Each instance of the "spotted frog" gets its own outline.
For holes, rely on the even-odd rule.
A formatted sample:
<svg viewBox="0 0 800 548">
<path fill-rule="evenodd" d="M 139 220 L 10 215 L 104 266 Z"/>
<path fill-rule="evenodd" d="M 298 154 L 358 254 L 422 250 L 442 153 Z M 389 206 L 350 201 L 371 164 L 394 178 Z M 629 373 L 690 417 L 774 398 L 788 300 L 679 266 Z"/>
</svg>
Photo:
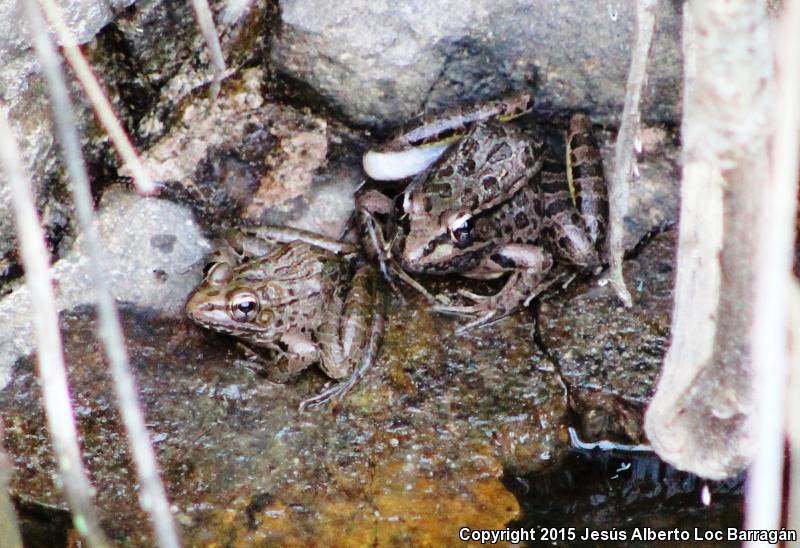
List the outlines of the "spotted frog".
<svg viewBox="0 0 800 548">
<path fill-rule="evenodd" d="M 190 296 L 185 307 L 188 317 L 205 328 L 237 337 L 249 351 L 264 362 L 264 375 L 276 382 L 287 382 L 316 362 L 328 376 L 340 382 L 301 403 L 301 409 L 311 408 L 343 397 L 361 378 L 374 360 L 383 324 L 380 308 L 380 297 L 375 290 L 375 271 L 371 265 L 356 265 L 356 248 L 352 245 L 309 232 L 281 227 L 264 226 L 254 230 L 230 232 L 218 242 L 215 250 L 207 261 L 207 275 Z M 267 361 L 259 350 L 265 350 L 269 355 Z"/>
<path fill-rule="evenodd" d="M 486 103 L 419 122 L 392 140 L 384 150 L 369 151 L 364 159 L 365 170 L 372 178 L 389 179 L 418 174 L 394 200 L 375 189 L 362 192 L 356 199 L 366 246 L 376 254 L 387 277 L 399 277 L 431 298 L 437 312 L 462 315 L 472 318 L 462 329 L 488 324 L 509 315 L 549 286 L 551 269 L 558 263 L 592 272 L 600 270 L 609 205 L 600 156 L 592 136 L 590 120 L 583 114 L 572 115 L 566 137 L 566 161 L 560 161 L 540 133 L 525 132 L 507 121 L 530 109 L 530 97 L 524 94 L 504 100 Z M 469 302 L 456 305 L 453 297 L 435 299 L 413 278 L 413 274 L 457 275 L 478 279 L 509 278 L 495 295 L 479 295 L 463 290 L 458 293 Z M 395 169 L 397 149 L 407 156 L 415 148 L 423 149 L 423 159 L 409 172 Z"/>
</svg>

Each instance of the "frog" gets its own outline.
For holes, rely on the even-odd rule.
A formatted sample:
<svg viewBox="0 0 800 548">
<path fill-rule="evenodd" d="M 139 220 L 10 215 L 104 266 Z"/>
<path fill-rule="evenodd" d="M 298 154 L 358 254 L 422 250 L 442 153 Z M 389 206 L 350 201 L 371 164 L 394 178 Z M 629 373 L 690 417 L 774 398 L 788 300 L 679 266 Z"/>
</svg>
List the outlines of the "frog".
<svg viewBox="0 0 800 548">
<path fill-rule="evenodd" d="M 373 265 L 360 261 L 357 246 L 308 231 L 283 227 L 265 225 L 259 227 L 229 231 L 216 241 L 213 252 L 206 258 L 205 277 L 186 300 L 185 311 L 190 319 L 204 328 L 235 337 L 253 361 L 260 362 L 264 377 L 276 383 L 288 383 L 316 362 L 327 376 L 337 382 L 301 402 L 302 411 L 341 401 L 363 376 L 375 360 L 383 326 L 381 295 L 375 288 L 377 276 Z"/>
<path fill-rule="evenodd" d="M 525 94 L 447 112 L 412 124 L 382 149 L 364 154 L 364 169 L 371 178 L 383 180 L 414 177 L 394 199 L 375 188 L 362 188 L 356 200 L 363 241 L 388 279 L 399 278 L 425 295 L 435 312 L 467 317 L 469 321 L 458 331 L 489 325 L 510 315 L 533 300 L 556 281 L 555 272 L 569 269 L 598 274 L 605 261 L 604 243 L 608 216 L 608 197 L 599 150 L 594 140 L 588 115 L 576 113 L 570 117 L 565 139 L 565 160 L 559 159 L 542 131 L 525 131 L 509 121 L 530 111 L 531 95 Z M 415 279 L 415 275 L 452 275 L 483 280 L 507 277 L 504 285 L 496 294 L 482 295 L 461 289 L 456 295 L 433 296 Z M 401 149 L 407 157 L 415 147 L 424 149 L 424 159 L 410 169 L 395 169 L 393 151 Z"/>
</svg>

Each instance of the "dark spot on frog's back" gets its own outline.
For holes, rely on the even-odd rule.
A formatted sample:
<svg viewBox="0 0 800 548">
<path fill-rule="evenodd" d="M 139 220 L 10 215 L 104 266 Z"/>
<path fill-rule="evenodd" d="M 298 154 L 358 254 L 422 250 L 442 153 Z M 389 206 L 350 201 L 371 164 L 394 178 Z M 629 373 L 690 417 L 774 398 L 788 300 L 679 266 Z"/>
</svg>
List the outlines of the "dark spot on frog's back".
<svg viewBox="0 0 800 548">
<path fill-rule="evenodd" d="M 454 171 L 452 164 L 449 164 L 444 167 L 438 171 L 438 177 L 444 178 L 445 177 L 449 177 L 453 175 Z"/>
<path fill-rule="evenodd" d="M 423 205 L 425 212 L 431 213 L 432 209 L 432 201 L 430 197 L 431 196 L 425 196 L 423 199 Z"/>
<path fill-rule="evenodd" d="M 493 147 L 488 154 L 486 158 L 486 163 L 497 163 L 505 160 L 509 158 L 512 154 L 512 150 L 510 146 L 505 142 L 501 142 Z"/>
<path fill-rule="evenodd" d="M 172 234 L 156 234 L 151 237 L 150 242 L 152 246 L 167 254 L 171 253 L 174 249 L 175 242 L 177 241 L 177 237 Z"/>
<path fill-rule="evenodd" d="M 498 185 L 498 181 L 496 177 L 491 176 L 487 176 L 482 179 L 482 185 L 485 190 L 491 193 L 496 192 Z"/>
<path fill-rule="evenodd" d="M 467 159 L 458 166 L 458 173 L 463 176 L 469 176 L 473 174 L 477 165 L 473 159 Z"/>
<path fill-rule="evenodd" d="M 514 218 L 514 224 L 517 229 L 523 229 L 529 226 L 530 222 L 527 216 L 522 212 L 518 212 Z"/>
</svg>

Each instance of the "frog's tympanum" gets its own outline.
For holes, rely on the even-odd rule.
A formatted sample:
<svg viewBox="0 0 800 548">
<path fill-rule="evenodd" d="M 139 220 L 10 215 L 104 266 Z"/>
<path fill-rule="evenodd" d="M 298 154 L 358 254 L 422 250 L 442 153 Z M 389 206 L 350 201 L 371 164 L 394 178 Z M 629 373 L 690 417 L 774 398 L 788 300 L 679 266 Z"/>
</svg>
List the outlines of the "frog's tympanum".
<svg viewBox="0 0 800 548">
<path fill-rule="evenodd" d="M 560 161 L 540 134 L 525 131 L 506 121 L 529 110 L 530 96 L 522 95 L 505 100 L 485 103 L 466 110 L 452 111 L 433 119 L 423 119 L 401 133 L 383 149 L 366 153 L 363 167 L 371 177 L 387 180 L 417 175 L 394 201 L 375 189 L 362 192 L 357 199 L 365 243 L 376 253 L 386 276 L 397 276 L 432 298 L 409 274 L 453 274 L 476 279 L 492 279 L 508 276 L 504 286 L 495 295 L 479 295 L 462 290 L 458 293 L 471 302 L 464 304 L 434 304 L 434 310 L 473 318 L 464 328 L 488 324 L 510 314 L 528 302 L 548 285 L 548 275 L 555 262 L 593 272 L 601 269 L 601 249 L 607 220 L 608 202 L 599 152 L 592 138 L 590 120 L 583 114 L 572 115 L 566 139 L 566 161 Z M 420 156 L 406 162 L 416 149 L 423 151 Z"/>
<path fill-rule="evenodd" d="M 207 273 L 201 285 L 191 294 L 186 305 L 186 314 L 201 326 L 236 337 L 258 357 L 261 349 L 269 354 L 263 365 L 265 376 L 276 382 L 287 382 L 313 363 L 318 363 L 326 374 L 340 382 L 302 403 L 301 408 L 317 406 L 332 399 L 340 399 L 355 385 L 375 359 L 383 321 L 380 310 L 380 297 L 375 291 L 376 278 L 373 266 L 357 264 L 355 246 L 308 232 L 280 227 L 264 226 L 254 230 L 231 232 L 221 239 L 207 263 Z"/>
</svg>

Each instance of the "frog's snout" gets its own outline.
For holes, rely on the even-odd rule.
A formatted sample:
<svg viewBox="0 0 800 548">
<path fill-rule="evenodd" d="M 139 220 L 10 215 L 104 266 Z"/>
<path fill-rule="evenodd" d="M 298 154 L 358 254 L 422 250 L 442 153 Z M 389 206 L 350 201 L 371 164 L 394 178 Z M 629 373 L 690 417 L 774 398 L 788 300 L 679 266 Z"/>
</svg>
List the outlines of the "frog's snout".
<svg viewBox="0 0 800 548">
<path fill-rule="evenodd" d="M 186 315 L 191 319 L 200 323 L 206 323 L 220 312 L 224 314 L 225 312 L 224 306 L 221 306 L 218 299 L 214 299 L 215 295 L 210 295 L 207 291 L 203 291 L 203 288 L 197 288 L 190 294 L 184 307 Z"/>
</svg>

